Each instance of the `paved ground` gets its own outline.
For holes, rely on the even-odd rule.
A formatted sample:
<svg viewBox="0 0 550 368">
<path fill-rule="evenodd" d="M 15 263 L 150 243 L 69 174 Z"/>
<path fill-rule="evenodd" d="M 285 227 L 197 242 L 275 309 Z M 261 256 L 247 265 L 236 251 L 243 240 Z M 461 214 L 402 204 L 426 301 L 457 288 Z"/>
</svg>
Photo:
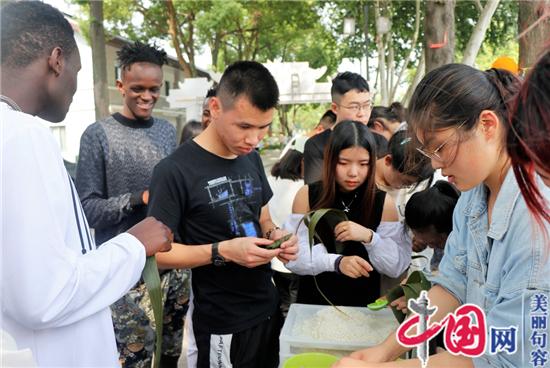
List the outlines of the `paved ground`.
<svg viewBox="0 0 550 368">
<path fill-rule="evenodd" d="M 265 150 L 261 155 L 264 166 L 265 171 L 268 176 L 270 171 L 274 163 L 278 161 L 281 150 Z M 188 368 L 186 359 L 187 345 L 187 336 L 185 333 L 183 344 L 182 355 L 178 362 L 178 368 Z"/>
</svg>

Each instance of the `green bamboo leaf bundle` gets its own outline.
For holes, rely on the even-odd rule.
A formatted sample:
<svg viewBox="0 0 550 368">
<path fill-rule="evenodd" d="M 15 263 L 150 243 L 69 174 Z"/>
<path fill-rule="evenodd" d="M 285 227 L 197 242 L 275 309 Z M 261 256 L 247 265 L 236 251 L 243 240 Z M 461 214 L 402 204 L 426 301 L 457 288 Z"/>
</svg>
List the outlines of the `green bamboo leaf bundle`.
<svg viewBox="0 0 550 368">
<path fill-rule="evenodd" d="M 312 249 L 314 244 L 314 240 L 316 233 L 317 226 L 320 220 L 327 216 L 332 216 L 338 220 L 338 223 L 344 221 L 349 221 L 344 211 L 336 209 L 326 208 L 328 209 L 321 209 L 309 212 L 304 216 L 303 220 L 308 229 L 308 239 L 310 250 L 311 258 L 313 253 Z M 343 314 L 347 315 L 346 313 L 333 304 L 327 296 L 323 293 L 318 284 L 315 276 L 313 276 L 315 284 L 317 289 L 321 295 L 330 305 Z M 343 245 L 335 241 L 335 249 L 339 255 L 343 250 Z"/>
<path fill-rule="evenodd" d="M 348 221 L 347 215 L 344 211 L 336 209 L 329 208 L 325 208 L 308 212 L 304 217 L 304 222 L 308 229 L 310 249 L 314 246 L 314 238 L 317 233 L 317 227 L 320 220 L 324 218 L 329 218 L 336 224 L 344 221 Z M 335 241 L 334 246 L 337 254 L 342 254 L 343 250 L 343 244 Z"/>
<path fill-rule="evenodd" d="M 396 286 L 388 292 L 387 297 L 389 303 L 405 295 L 407 306 L 409 299 L 416 299 L 419 297 L 422 290 L 428 290 L 432 287 L 430 282 L 421 271 L 413 271 L 405 284 Z M 406 316 L 403 312 L 392 306 L 392 312 L 400 324 L 405 320 Z"/>
<path fill-rule="evenodd" d="M 160 278 L 155 256 L 147 256 L 145 266 L 142 275 L 144 281 L 149 295 L 153 311 L 155 325 L 156 335 L 155 352 L 153 364 L 153 368 L 159 368 L 160 362 L 162 342 L 163 318 L 163 309 L 162 294 Z"/>
</svg>

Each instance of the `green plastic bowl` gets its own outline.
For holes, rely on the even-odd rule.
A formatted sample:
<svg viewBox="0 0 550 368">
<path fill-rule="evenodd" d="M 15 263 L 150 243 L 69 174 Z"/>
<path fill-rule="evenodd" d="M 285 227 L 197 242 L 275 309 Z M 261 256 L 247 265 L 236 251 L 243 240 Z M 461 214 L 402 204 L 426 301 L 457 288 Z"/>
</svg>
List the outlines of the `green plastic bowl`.
<svg viewBox="0 0 550 368">
<path fill-rule="evenodd" d="M 337 357 L 329 354 L 321 353 L 315 353 L 304 353 L 293 356 L 287 360 L 284 364 L 283 368 L 330 368 L 338 359 Z"/>
</svg>

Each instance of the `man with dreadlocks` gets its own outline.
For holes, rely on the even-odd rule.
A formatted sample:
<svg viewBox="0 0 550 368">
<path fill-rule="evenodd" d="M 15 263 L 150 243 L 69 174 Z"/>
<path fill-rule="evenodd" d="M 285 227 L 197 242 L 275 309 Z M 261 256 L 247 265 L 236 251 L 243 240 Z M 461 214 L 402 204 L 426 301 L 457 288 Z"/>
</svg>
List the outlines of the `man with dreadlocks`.
<svg viewBox="0 0 550 368">
<path fill-rule="evenodd" d="M 152 112 L 159 97 L 163 81 L 162 65 L 167 61 L 165 52 L 153 46 L 137 42 L 125 46 L 117 53 L 122 74 L 116 84 L 123 98 L 123 109 L 89 126 L 82 135 L 76 177 L 76 185 L 87 217 L 95 231 L 96 241 L 100 242 L 124 231 L 147 216 L 148 188 L 154 166 L 176 148 L 176 130 L 168 121 L 153 117 Z M 125 367 L 149 367 L 151 363 L 155 334 L 146 310 L 151 308 L 144 284 L 140 283 L 112 306 L 114 325 L 121 363 Z M 174 270 L 163 275 L 167 297 L 161 363 L 161 367 L 176 367 L 182 344 L 183 319 L 187 310 L 188 288 L 188 272 L 181 270 Z"/>
</svg>

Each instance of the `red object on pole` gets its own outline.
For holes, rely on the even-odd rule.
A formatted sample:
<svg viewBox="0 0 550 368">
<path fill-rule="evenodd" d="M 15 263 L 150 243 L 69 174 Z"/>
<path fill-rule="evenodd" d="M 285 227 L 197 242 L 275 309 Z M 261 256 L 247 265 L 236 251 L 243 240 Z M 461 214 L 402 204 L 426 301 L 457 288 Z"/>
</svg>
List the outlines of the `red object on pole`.
<svg viewBox="0 0 550 368">
<path fill-rule="evenodd" d="M 444 47 L 448 42 L 448 34 L 446 30 L 443 38 L 443 42 L 439 43 L 431 43 L 429 44 L 429 48 L 434 49 L 436 49 Z"/>
</svg>

